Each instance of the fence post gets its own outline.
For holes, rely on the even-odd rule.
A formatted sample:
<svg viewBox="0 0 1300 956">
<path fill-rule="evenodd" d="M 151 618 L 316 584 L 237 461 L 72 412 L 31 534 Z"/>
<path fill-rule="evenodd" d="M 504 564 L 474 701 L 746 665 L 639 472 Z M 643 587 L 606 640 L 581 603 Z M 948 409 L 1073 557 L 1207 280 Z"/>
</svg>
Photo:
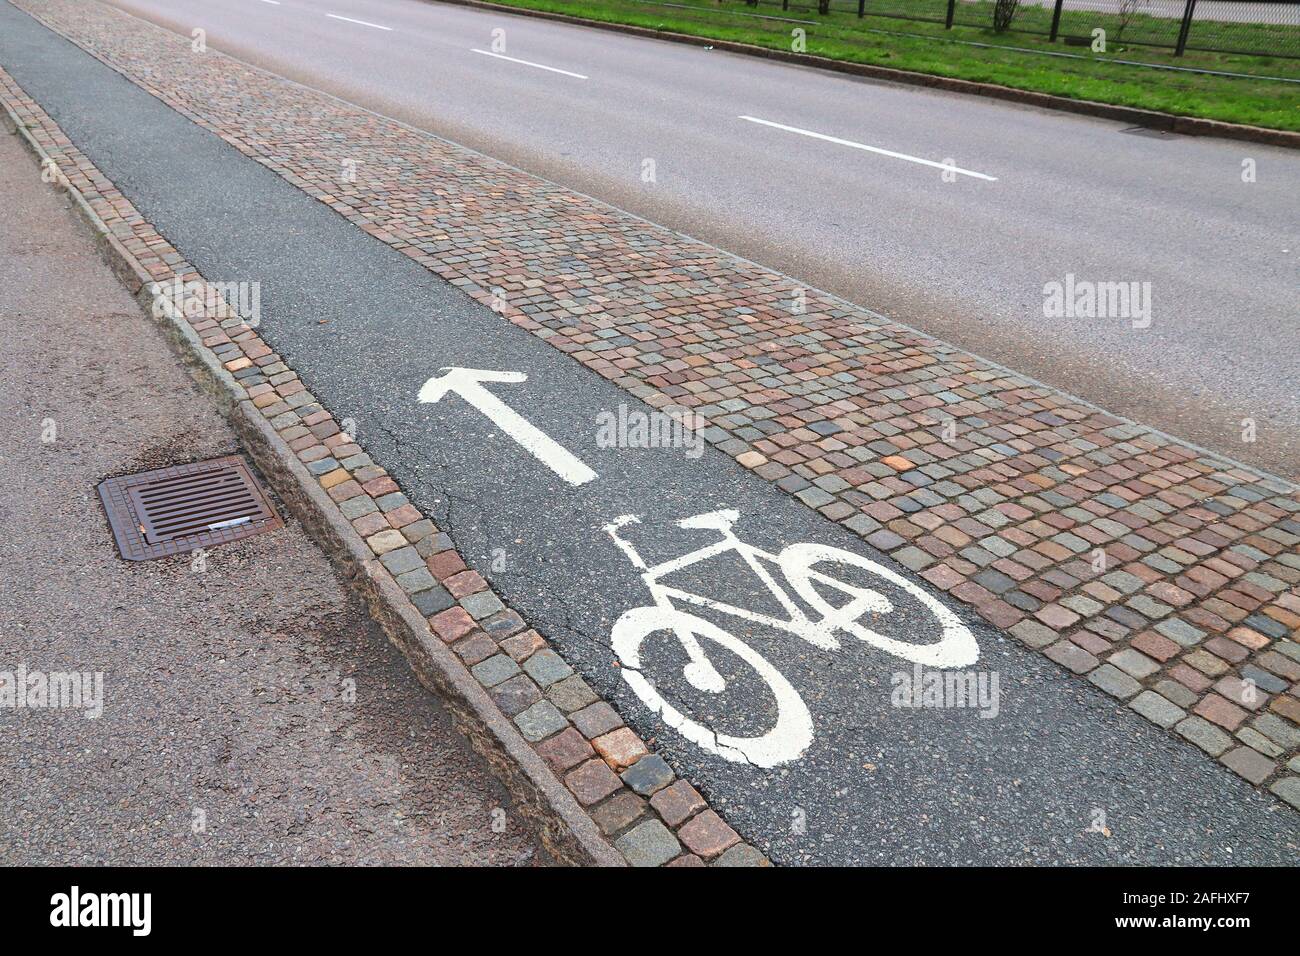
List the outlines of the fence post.
<svg viewBox="0 0 1300 956">
<path fill-rule="evenodd" d="M 788 11 L 789 7 L 789 0 L 782 0 L 782 11 Z"/>
<path fill-rule="evenodd" d="M 951 29 L 954 21 L 955 5 L 956 0 L 948 0 L 946 15 L 945 26 L 946 29 Z"/>
<path fill-rule="evenodd" d="M 1064 0 L 1056 0 L 1051 23 L 1049 42 L 1056 43 L 1058 36 L 1060 19 Z"/>
<path fill-rule="evenodd" d="M 863 18 L 865 11 L 865 0 L 859 0 L 858 5 L 858 9 L 857 14 L 859 18 Z"/>
<path fill-rule="evenodd" d="M 1186 0 L 1186 5 L 1174 54 L 1176 56 L 1182 56 L 1185 50 L 1191 27 L 1196 0 Z"/>
</svg>

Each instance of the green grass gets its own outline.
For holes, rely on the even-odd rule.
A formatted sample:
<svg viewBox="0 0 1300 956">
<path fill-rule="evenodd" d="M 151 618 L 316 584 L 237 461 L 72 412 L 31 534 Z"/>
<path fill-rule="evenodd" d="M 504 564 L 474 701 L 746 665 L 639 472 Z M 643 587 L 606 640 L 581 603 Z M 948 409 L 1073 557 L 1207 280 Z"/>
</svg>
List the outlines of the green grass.
<svg viewBox="0 0 1300 956">
<path fill-rule="evenodd" d="M 1176 58 L 1172 50 L 1138 44 L 1176 36 L 1178 22 L 1137 15 L 1124 28 L 1122 42 L 1114 40 L 1118 21 L 1115 16 L 1074 11 L 1063 15 L 1061 33 L 1088 37 L 1095 26 L 1108 30 L 1107 54 L 1094 56 L 1089 47 L 1047 43 L 1047 36 L 1024 31 L 1048 30 L 1051 9 L 1022 6 L 1011 31 L 1001 34 L 977 25 L 959 25 L 948 31 L 939 23 L 872 16 L 856 17 L 856 0 L 834 0 L 830 15 L 817 15 L 814 4 L 796 3 L 783 15 L 779 3 L 759 6 L 709 0 L 672 0 L 677 6 L 632 0 L 493 0 L 505 5 L 785 50 L 791 49 L 791 30 L 797 26 L 807 30 L 807 53 L 833 59 L 990 83 L 1073 98 L 1278 129 L 1300 131 L 1300 85 L 1257 77 L 1300 77 L 1300 59 L 1190 50 Z M 1294 50 L 1300 45 L 1300 26 L 1198 24 L 1194 37 L 1213 38 L 1234 48 Z M 895 10 L 942 18 L 947 0 L 868 0 L 868 9 Z M 1109 62 L 1114 58 L 1255 75 L 1250 79 L 1185 73 Z M 958 22 L 991 22 L 991 3 L 959 3 Z M 1017 51 L 1009 47 L 1082 54 L 1086 59 L 1069 59 Z M 811 25 L 753 18 L 753 13 L 818 21 Z M 969 46 L 947 40 L 971 41 L 992 46 Z"/>
</svg>

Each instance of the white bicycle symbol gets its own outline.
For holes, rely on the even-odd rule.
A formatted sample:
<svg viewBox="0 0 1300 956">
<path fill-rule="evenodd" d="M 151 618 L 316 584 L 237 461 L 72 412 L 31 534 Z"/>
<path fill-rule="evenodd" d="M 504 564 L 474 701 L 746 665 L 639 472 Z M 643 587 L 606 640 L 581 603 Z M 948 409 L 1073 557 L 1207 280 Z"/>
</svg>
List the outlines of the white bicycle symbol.
<svg viewBox="0 0 1300 956">
<path fill-rule="evenodd" d="M 674 607 L 674 601 L 696 605 L 793 634 L 820 648 L 835 650 L 841 646 L 836 632 L 845 632 L 868 644 L 914 663 L 939 668 L 965 667 L 977 661 L 980 652 L 974 637 L 955 614 L 924 590 L 888 568 L 844 549 L 807 543 L 791 544 L 775 555 L 741 541 L 732 530 L 739 513 L 730 509 L 708 512 L 676 522 L 683 529 L 717 530 L 723 540 L 650 568 L 619 530 L 641 521 L 637 515 L 623 515 L 604 527 L 642 575 L 655 603 L 624 612 L 612 629 L 612 646 L 621 664 L 623 677 L 646 706 L 685 738 L 725 759 L 766 768 L 796 760 L 813 741 L 812 715 L 801 696 L 779 671 L 753 648 L 708 620 Z M 773 693 L 777 707 L 776 725 L 759 737 L 738 737 L 716 732 L 689 718 L 665 699 L 642 671 L 641 655 L 646 639 L 660 630 L 673 632 L 689 659 L 682 671 L 688 683 L 702 692 L 721 693 L 727 683 L 710 661 L 698 639 L 708 640 L 737 656 L 753 669 Z M 744 560 L 785 610 L 788 620 L 759 613 L 664 584 L 662 578 L 707 559 L 733 551 Z M 879 634 L 857 620 L 865 613 L 885 614 L 894 609 L 889 599 L 878 591 L 848 584 L 813 568 L 823 562 L 835 562 L 879 576 L 907 592 L 934 615 L 942 629 L 938 642 L 917 645 Z M 810 619 L 761 562 L 776 566 L 790 587 L 819 617 Z M 813 584 L 844 593 L 849 599 L 842 607 L 833 607 Z"/>
</svg>

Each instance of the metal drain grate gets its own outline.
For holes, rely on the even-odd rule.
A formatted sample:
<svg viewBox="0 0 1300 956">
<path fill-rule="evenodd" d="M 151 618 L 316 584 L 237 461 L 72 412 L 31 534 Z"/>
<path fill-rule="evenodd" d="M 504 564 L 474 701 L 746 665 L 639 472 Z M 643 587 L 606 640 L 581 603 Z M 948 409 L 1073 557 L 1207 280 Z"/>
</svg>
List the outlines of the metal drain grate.
<svg viewBox="0 0 1300 956">
<path fill-rule="evenodd" d="M 97 487 L 122 557 L 128 560 L 147 560 L 231 542 L 284 525 L 268 498 L 241 457 L 233 456 L 107 479 Z"/>
</svg>

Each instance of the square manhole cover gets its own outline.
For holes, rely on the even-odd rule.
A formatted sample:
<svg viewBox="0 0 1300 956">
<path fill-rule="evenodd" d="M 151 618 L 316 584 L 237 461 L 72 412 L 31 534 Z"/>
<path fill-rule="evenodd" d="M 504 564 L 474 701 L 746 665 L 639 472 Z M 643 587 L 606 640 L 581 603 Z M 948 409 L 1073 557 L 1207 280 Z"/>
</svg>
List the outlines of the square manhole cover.
<svg viewBox="0 0 1300 956">
<path fill-rule="evenodd" d="M 106 479 L 97 487 L 122 557 L 128 560 L 148 560 L 239 540 L 283 525 L 270 500 L 240 456 L 232 456 Z"/>
</svg>

